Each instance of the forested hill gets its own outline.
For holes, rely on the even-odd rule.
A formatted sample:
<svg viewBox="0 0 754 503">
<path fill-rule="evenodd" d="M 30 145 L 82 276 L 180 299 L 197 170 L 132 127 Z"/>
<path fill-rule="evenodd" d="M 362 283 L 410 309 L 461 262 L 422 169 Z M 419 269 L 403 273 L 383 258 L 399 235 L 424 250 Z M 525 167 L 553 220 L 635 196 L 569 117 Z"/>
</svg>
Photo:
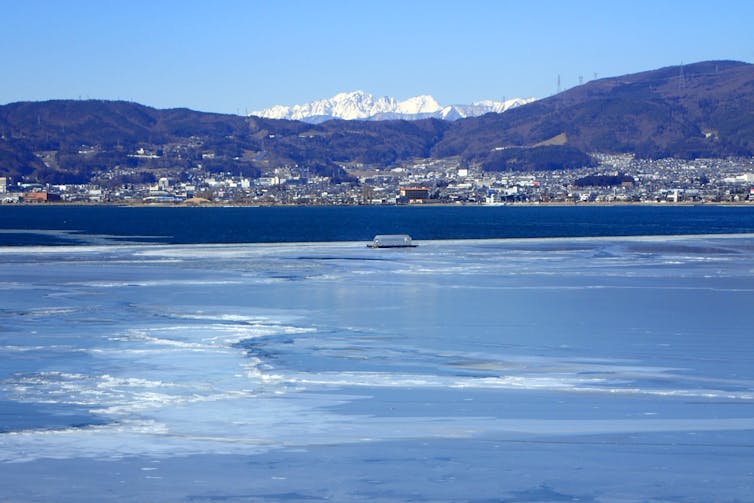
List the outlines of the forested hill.
<svg viewBox="0 0 754 503">
<path fill-rule="evenodd" d="M 237 172 L 256 177 L 265 169 L 275 165 L 295 164 L 336 179 L 349 179 L 342 166 L 359 163 L 389 167 L 412 158 L 460 156 L 465 162 L 478 163 L 489 169 L 569 168 L 588 160 L 584 152 L 633 153 L 642 157 L 711 157 L 754 154 L 754 65 L 730 61 L 711 61 L 595 80 L 553 96 L 502 113 L 450 122 L 438 120 L 368 122 L 335 120 L 316 125 L 300 122 L 198 112 L 186 109 L 160 110 L 130 102 L 89 100 L 81 101 L 63 100 L 13 103 L 0 107 L 0 175 L 59 182 L 85 181 L 116 166 L 139 166 L 145 169 L 164 167 L 191 169 L 201 162 L 205 168 Z M 140 150 L 154 155 L 133 156 Z"/>
<path fill-rule="evenodd" d="M 629 152 L 641 157 L 713 157 L 733 155 L 750 156 L 754 151 L 754 65 L 731 61 L 711 61 L 592 81 L 548 98 L 499 114 L 490 114 L 457 122 L 433 149 L 434 156 L 463 155 L 468 158 L 485 157 L 491 147 L 534 145 L 545 143 L 566 144 L 585 151 L 613 153 Z"/>
<path fill-rule="evenodd" d="M 143 159 L 132 155 L 140 148 L 155 154 L 155 158 L 145 164 L 155 167 L 191 167 L 203 159 L 205 167 L 216 167 L 255 176 L 265 167 L 280 164 L 296 164 L 310 167 L 314 172 L 332 176 L 346 176 L 338 164 L 353 162 L 388 166 L 405 159 L 431 156 L 431 148 L 439 141 L 449 124 L 441 120 L 372 122 L 331 121 L 317 126 L 302 122 L 206 113 L 183 109 L 159 110 L 135 103 L 91 100 L 85 101 L 56 100 L 44 102 L 23 102 L 0 106 L 0 175 L 35 177 L 44 180 L 76 181 L 88 179 L 92 174 L 114 166 L 133 166 L 145 163 Z"/>
</svg>

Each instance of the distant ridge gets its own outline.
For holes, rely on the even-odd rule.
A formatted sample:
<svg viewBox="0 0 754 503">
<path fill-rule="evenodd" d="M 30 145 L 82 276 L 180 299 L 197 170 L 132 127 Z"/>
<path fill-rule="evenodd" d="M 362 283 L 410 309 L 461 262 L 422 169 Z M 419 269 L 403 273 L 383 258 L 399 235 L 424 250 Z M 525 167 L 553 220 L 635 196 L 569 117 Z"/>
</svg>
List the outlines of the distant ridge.
<svg viewBox="0 0 754 503">
<path fill-rule="evenodd" d="M 504 111 L 450 121 L 437 119 L 349 121 L 332 120 L 317 124 L 259 117 L 205 113 L 182 109 L 160 110 L 129 102 L 93 100 L 60 100 L 12 103 L 0 106 L 0 175 L 56 183 L 84 183 L 99 176 L 107 180 L 114 170 L 127 179 L 143 178 L 165 168 L 192 171 L 200 162 L 202 170 L 255 177 L 278 166 L 297 165 L 309 173 L 341 181 L 354 180 L 347 168 L 355 164 L 390 168 L 414 159 L 456 159 L 460 164 L 507 171 L 568 168 L 588 165 L 590 153 L 629 153 L 641 158 L 675 157 L 680 158 L 754 156 L 754 65 L 735 61 L 708 61 L 591 81 L 558 94 Z M 399 112 L 377 111 L 372 114 L 416 112 L 439 107 L 426 97 L 408 102 Z M 154 153 L 140 157 L 139 150 Z"/>
<path fill-rule="evenodd" d="M 252 116 L 277 119 L 298 120 L 314 124 L 334 119 L 353 120 L 416 120 L 432 118 L 447 120 L 454 120 L 482 115 L 491 112 L 500 113 L 535 100 L 534 98 L 517 98 L 500 102 L 488 100 L 475 102 L 470 105 L 454 105 L 442 106 L 432 96 L 422 95 L 399 101 L 392 97 L 377 97 L 365 91 L 355 91 L 346 93 L 340 93 L 330 98 L 311 102 L 306 104 L 287 106 L 279 105 L 263 110 L 251 112 Z"/>
<path fill-rule="evenodd" d="M 489 148 L 542 145 L 548 142 L 557 141 L 587 152 L 630 153 L 646 158 L 674 157 L 687 158 L 731 156 L 751 156 L 754 152 L 754 65 L 736 61 L 706 61 L 591 81 L 558 94 L 514 109 L 504 114 L 490 114 L 457 122 L 434 147 L 433 154 L 439 157 L 458 155 L 471 159 L 490 157 Z"/>
</svg>

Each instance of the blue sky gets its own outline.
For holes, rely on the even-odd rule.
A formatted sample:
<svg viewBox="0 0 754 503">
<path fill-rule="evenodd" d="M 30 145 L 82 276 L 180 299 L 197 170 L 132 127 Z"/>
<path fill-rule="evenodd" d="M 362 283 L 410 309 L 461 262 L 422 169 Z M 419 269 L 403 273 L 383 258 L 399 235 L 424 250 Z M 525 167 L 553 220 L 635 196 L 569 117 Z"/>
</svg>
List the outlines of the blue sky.
<svg viewBox="0 0 754 503">
<path fill-rule="evenodd" d="M 356 89 L 403 99 L 420 94 L 432 94 L 441 104 L 468 103 L 476 100 L 547 96 L 556 92 L 558 75 L 564 89 L 592 79 L 705 60 L 726 58 L 754 63 L 754 1 L 638 0 L 529 0 L 525 1 L 361 0 L 192 1 L 154 0 L 0 0 L 3 28 L 0 32 L 0 103 L 58 98 L 125 99 L 160 108 L 181 107 L 225 113 L 241 113 L 278 104 L 301 103 Z"/>
</svg>

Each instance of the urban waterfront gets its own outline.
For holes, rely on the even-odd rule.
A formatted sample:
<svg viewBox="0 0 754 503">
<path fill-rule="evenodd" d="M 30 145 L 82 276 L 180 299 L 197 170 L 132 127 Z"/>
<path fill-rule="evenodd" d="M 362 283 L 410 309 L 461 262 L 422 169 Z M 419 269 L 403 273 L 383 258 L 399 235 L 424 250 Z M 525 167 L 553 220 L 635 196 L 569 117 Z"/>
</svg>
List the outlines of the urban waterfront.
<svg viewBox="0 0 754 503">
<path fill-rule="evenodd" d="M 212 173 L 202 169 L 200 160 L 193 170 L 163 168 L 153 169 L 148 181 L 141 183 L 122 183 L 123 179 L 140 177 L 140 169 L 115 167 L 86 184 L 42 184 L 0 179 L 0 202 L 7 204 L 20 203 L 61 202 L 121 204 L 230 204 L 253 205 L 358 205 L 445 204 L 490 205 L 501 204 L 646 203 L 754 203 L 754 160 L 749 158 L 684 160 L 671 158 L 656 160 L 638 159 L 631 155 L 593 154 L 600 164 L 596 168 L 527 172 L 487 172 L 457 159 L 425 159 L 401 164 L 389 169 L 360 164 L 343 165 L 352 178 L 345 182 L 314 174 L 308 170 L 294 165 L 283 165 L 266 169 L 259 178 L 251 178 L 220 171 Z M 132 155 L 140 158 L 159 158 L 158 154 L 141 149 Z M 82 158 L 97 152 L 83 146 L 80 154 Z M 213 159 L 215 153 L 208 151 L 203 154 Z"/>
</svg>

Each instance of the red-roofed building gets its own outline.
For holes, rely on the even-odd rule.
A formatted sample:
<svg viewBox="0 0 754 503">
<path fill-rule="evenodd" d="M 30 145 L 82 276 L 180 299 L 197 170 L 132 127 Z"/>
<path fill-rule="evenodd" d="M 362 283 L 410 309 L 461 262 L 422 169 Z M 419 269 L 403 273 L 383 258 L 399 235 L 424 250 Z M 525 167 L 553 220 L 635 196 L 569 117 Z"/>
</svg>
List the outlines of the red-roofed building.
<svg viewBox="0 0 754 503">
<path fill-rule="evenodd" d="M 33 192 L 28 192 L 23 195 L 23 202 L 34 202 L 39 203 L 60 201 L 61 199 L 60 195 L 43 191 L 37 191 Z"/>
</svg>

